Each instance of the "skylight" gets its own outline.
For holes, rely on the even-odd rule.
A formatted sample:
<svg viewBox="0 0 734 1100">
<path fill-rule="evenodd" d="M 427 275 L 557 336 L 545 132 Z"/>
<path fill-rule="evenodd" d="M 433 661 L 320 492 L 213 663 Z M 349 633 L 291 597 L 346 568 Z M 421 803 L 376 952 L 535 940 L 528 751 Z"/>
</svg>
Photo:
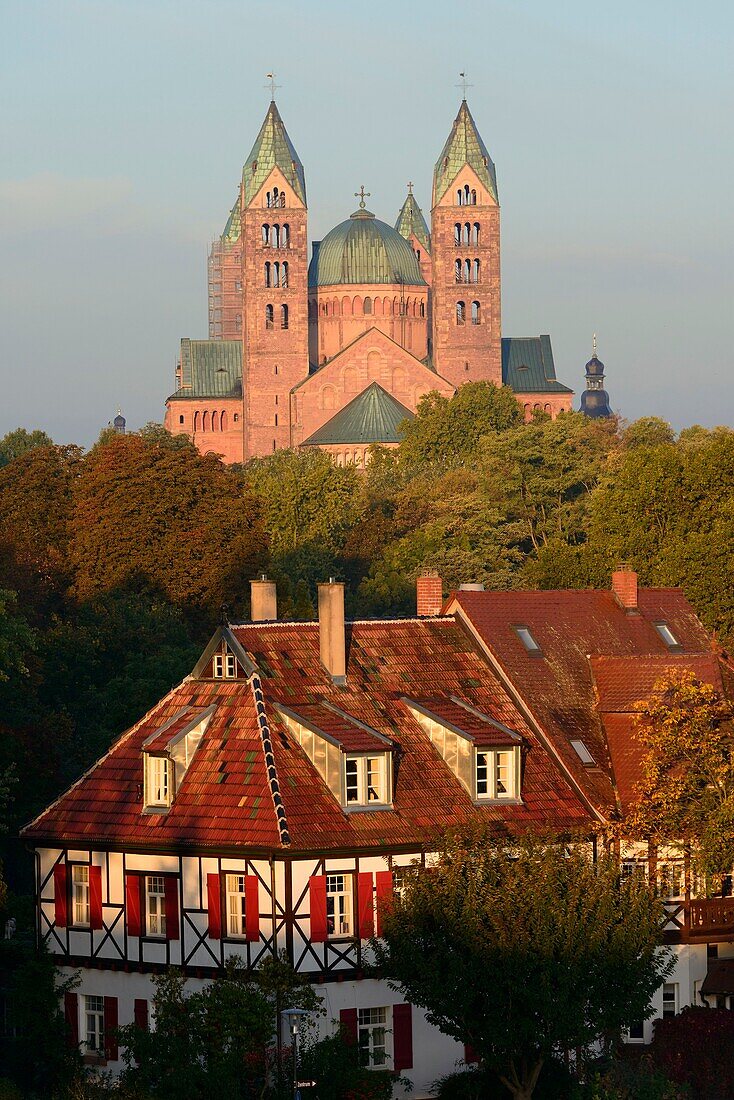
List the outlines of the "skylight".
<svg viewBox="0 0 734 1100">
<path fill-rule="evenodd" d="M 537 654 L 541 654 L 541 648 L 528 627 L 523 625 L 515 625 L 513 628 L 528 653 Z"/>
<path fill-rule="evenodd" d="M 660 637 L 669 649 L 677 648 L 681 648 L 681 644 L 675 636 L 669 626 L 666 622 L 658 622 L 653 624 Z"/>
<path fill-rule="evenodd" d="M 593 766 L 595 761 L 586 744 L 581 740 L 572 740 L 569 742 L 583 764 L 589 766 Z"/>
</svg>

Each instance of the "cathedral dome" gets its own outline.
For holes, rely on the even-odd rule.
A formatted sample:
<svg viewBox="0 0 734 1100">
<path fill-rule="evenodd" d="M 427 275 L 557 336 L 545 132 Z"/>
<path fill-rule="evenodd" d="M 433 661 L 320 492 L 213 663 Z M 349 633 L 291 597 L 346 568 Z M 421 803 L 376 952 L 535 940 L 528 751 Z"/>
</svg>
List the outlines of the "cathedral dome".
<svg viewBox="0 0 734 1100">
<path fill-rule="evenodd" d="M 412 286 L 425 285 L 416 256 L 408 241 L 393 228 L 375 217 L 373 213 L 361 207 L 350 218 L 333 228 L 317 246 L 314 242 L 314 252 L 309 266 L 308 283 L 310 287 L 328 286 L 340 284 L 404 284 Z"/>
<path fill-rule="evenodd" d="M 585 372 L 587 377 L 604 377 L 604 365 L 598 358 L 595 353 L 585 366 Z"/>
</svg>

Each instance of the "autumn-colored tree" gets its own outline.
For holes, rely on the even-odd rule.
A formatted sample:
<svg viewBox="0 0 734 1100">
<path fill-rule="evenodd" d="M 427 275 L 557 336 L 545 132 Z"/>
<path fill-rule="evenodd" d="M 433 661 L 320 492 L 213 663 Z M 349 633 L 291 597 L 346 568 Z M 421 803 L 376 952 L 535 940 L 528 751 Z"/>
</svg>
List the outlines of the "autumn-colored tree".
<svg viewBox="0 0 734 1100">
<path fill-rule="evenodd" d="M 734 1093 L 734 1016 L 731 1012 L 713 1010 L 700 1006 L 688 1006 L 674 1016 L 658 1020 L 655 1024 L 653 1038 L 649 1053 L 651 1061 L 675 1081 L 690 1087 L 692 1096 L 713 1100 L 730 1100 Z"/>
<path fill-rule="evenodd" d="M 671 965 L 665 953 L 659 950 L 663 908 L 644 882 L 636 878 L 621 882 L 615 860 L 607 857 L 594 863 L 587 848 L 524 838 L 504 843 L 481 831 L 450 838 L 433 864 L 410 875 L 403 898 L 397 899 L 383 926 L 383 939 L 372 941 L 379 969 L 413 1004 L 423 1006 L 429 1021 L 459 1041 L 472 1046 L 488 1067 L 496 1070 L 515 1100 L 532 1098 L 543 1064 L 555 1052 L 585 1049 L 620 1032 L 629 1020 L 650 1016 L 649 1002 Z"/>
<path fill-rule="evenodd" d="M 447 398 L 434 391 L 423 396 L 419 401 L 416 416 L 403 422 L 404 438 L 399 447 L 400 461 L 410 464 L 473 462 L 481 439 L 494 432 L 503 432 L 522 421 L 522 412 L 513 391 L 509 387 L 481 381 L 461 385 L 453 397 Z"/>
<path fill-rule="evenodd" d="M 640 703 L 637 736 L 644 752 L 635 806 L 623 825 L 626 834 L 673 846 L 691 847 L 693 857 L 703 872 L 715 877 L 731 873 L 734 860 L 734 734 L 730 707 L 713 686 L 702 682 L 689 670 L 671 670 L 654 685 L 652 696 Z"/>
</svg>

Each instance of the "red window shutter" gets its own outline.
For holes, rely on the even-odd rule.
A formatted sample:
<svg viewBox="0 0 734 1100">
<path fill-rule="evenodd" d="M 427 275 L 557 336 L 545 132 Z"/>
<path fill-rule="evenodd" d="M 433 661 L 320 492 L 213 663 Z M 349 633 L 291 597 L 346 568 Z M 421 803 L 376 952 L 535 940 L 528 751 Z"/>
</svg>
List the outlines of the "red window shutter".
<svg viewBox="0 0 734 1100">
<path fill-rule="evenodd" d="M 129 873 L 125 876 L 127 931 L 129 936 L 141 936 L 141 886 L 139 873 Z"/>
<path fill-rule="evenodd" d="M 68 921 L 68 879 L 67 875 L 68 869 L 66 864 L 57 864 L 53 869 L 54 888 L 55 923 L 57 927 L 67 927 Z"/>
<path fill-rule="evenodd" d="M 349 1043 L 357 1045 L 358 1039 L 357 1008 L 345 1009 L 340 1010 L 340 1022 Z"/>
<path fill-rule="evenodd" d="M 170 941 L 179 939 L 179 919 L 178 896 L 178 878 L 170 875 L 164 879 L 166 927 L 166 939 Z"/>
<path fill-rule="evenodd" d="M 246 939 L 251 942 L 258 942 L 260 933 L 259 924 L 259 881 L 256 875 L 247 875 L 245 879 L 245 911 Z"/>
<path fill-rule="evenodd" d="M 312 876 L 309 881 L 310 907 L 310 937 L 312 942 L 326 942 L 327 936 L 326 876 Z"/>
<path fill-rule="evenodd" d="M 104 1001 L 105 1054 L 105 1058 L 109 1061 L 116 1061 L 118 1058 L 118 1044 L 116 1031 L 118 1026 L 118 998 L 105 996 Z"/>
<path fill-rule="evenodd" d="M 374 933 L 374 910 L 373 887 L 373 873 L 358 873 L 358 926 L 360 939 L 369 939 Z"/>
<path fill-rule="evenodd" d="M 144 999 L 134 999 L 134 1023 L 139 1029 L 147 1031 L 149 1027 L 148 1000 Z"/>
<path fill-rule="evenodd" d="M 103 925 L 102 914 L 102 890 L 101 867 L 97 866 L 90 866 L 89 871 L 90 911 L 90 923 L 92 929 L 102 929 Z"/>
<path fill-rule="evenodd" d="M 215 874 L 207 874 L 208 923 L 208 934 L 211 938 L 220 939 L 222 934 L 221 921 L 221 898 L 220 875 Z"/>
<path fill-rule="evenodd" d="M 392 1013 L 393 1033 L 393 1065 L 396 1073 L 413 1067 L 412 1011 L 412 1006 L 407 1003 L 393 1005 Z"/>
<path fill-rule="evenodd" d="M 79 1025 L 78 994 L 71 992 L 64 993 L 64 1003 L 65 1017 L 67 1028 L 67 1040 L 70 1047 L 76 1048 L 79 1044 Z"/>
<path fill-rule="evenodd" d="M 464 1062 L 467 1064 L 477 1064 L 480 1060 L 479 1056 L 475 1049 L 468 1042 L 464 1046 Z"/>
<path fill-rule="evenodd" d="M 382 921 L 385 914 L 388 911 L 394 897 L 393 878 L 393 873 L 390 871 L 378 871 L 376 875 L 377 924 L 377 936 L 382 935 Z"/>
</svg>

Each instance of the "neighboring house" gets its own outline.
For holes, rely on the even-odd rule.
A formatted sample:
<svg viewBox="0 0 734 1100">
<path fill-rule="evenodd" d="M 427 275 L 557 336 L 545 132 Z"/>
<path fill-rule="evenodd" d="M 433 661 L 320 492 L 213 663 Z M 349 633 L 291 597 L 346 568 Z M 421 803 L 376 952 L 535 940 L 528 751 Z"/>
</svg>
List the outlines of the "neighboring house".
<svg viewBox="0 0 734 1100">
<path fill-rule="evenodd" d="M 257 622 L 219 627 L 191 674 L 138 722 L 76 784 L 22 831 L 37 852 L 38 930 L 65 974 L 81 969 L 79 989 L 65 996 L 70 1033 L 91 1059 L 116 1070 L 120 1053 L 109 1033 L 116 1024 L 148 1021 L 153 975 L 171 963 L 184 968 L 193 988 L 215 975 L 233 954 L 253 967 L 280 948 L 323 992 L 326 1030 L 339 1018 L 360 1040 L 372 1065 L 393 1067 L 412 1079 L 415 1097 L 427 1096 L 431 1082 L 469 1055 L 379 980 L 365 977 L 368 944 L 407 864 L 428 857 L 444 829 L 473 819 L 509 827 L 600 830 L 621 812 L 634 782 L 635 750 L 629 752 L 632 706 L 669 664 L 684 664 L 721 686 L 719 666 L 702 625 L 678 590 L 638 590 L 635 573 L 621 570 L 609 592 L 455 592 L 443 608 L 440 578 L 418 578 L 418 617 L 404 620 L 345 622 L 343 585 L 319 586 L 319 623 L 277 623 L 273 582 L 253 582 L 253 616 Z M 710 957 L 734 953 L 734 911 L 722 921 L 722 902 L 690 901 L 685 867 L 673 856 L 643 856 L 673 894 L 669 936 L 678 953 L 677 969 L 656 1000 L 657 1015 L 677 1010 L 700 995 Z M 631 1039 L 649 1031 L 632 1027 Z"/>
</svg>

